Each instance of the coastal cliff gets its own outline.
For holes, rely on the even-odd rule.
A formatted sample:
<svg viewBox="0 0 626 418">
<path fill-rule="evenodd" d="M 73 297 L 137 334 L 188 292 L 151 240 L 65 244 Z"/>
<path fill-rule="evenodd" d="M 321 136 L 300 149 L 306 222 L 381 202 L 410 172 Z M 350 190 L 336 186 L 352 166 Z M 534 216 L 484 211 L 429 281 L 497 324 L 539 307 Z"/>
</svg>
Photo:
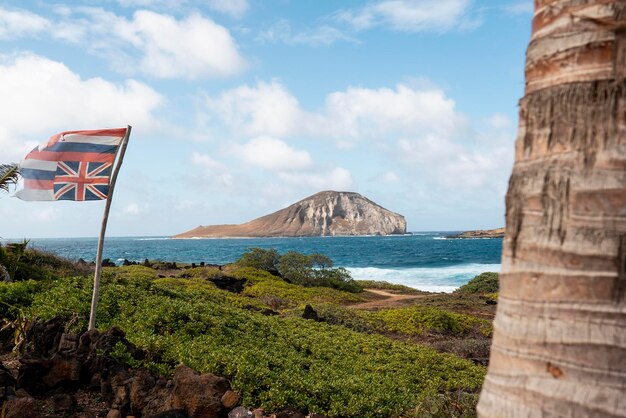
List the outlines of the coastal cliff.
<svg viewBox="0 0 626 418">
<path fill-rule="evenodd" d="M 206 238 L 229 237 L 276 237 L 321 236 L 370 235 L 406 234 L 406 222 L 403 216 L 386 209 L 357 193 L 349 192 L 323 191 L 302 200 L 276 212 L 242 224 L 234 225 L 224 225 L 202 226 L 174 236 L 171 238 Z"/>
</svg>

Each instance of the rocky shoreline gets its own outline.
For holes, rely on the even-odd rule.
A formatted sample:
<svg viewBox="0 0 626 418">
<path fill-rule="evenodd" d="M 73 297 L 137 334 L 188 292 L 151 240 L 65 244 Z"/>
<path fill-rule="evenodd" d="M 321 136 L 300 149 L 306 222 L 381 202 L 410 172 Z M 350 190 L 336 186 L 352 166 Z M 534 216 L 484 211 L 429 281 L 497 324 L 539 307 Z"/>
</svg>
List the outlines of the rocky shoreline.
<svg viewBox="0 0 626 418">
<path fill-rule="evenodd" d="M 484 230 L 476 230 L 466 231 L 459 234 L 451 235 L 444 237 L 450 239 L 466 239 L 489 238 L 503 238 L 505 234 L 505 228 L 496 228 L 498 229 Z"/>
</svg>

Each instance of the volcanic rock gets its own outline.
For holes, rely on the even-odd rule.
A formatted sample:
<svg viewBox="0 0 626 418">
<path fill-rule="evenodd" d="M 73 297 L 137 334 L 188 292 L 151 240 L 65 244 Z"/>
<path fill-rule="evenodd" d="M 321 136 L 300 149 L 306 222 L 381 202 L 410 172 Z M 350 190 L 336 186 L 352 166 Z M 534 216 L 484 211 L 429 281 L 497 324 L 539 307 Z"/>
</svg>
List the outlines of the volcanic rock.
<svg viewBox="0 0 626 418">
<path fill-rule="evenodd" d="M 243 224 L 233 225 L 200 226 L 194 229 L 174 236 L 174 238 L 242 237 L 270 237 L 377 235 L 406 234 L 406 222 L 403 216 L 386 209 L 357 193 L 349 192 L 324 191 L 311 196 L 271 214 L 253 220 Z"/>
<path fill-rule="evenodd" d="M 302 315 L 302 318 L 305 319 L 313 320 L 318 322 L 321 320 L 320 319 L 317 313 L 312 307 L 311 305 L 307 304 Z"/>
<path fill-rule="evenodd" d="M 478 230 L 466 231 L 459 234 L 451 235 L 445 237 L 447 238 L 461 239 L 482 238 L 503 238 L 505 233 L 505 228 L 496 228 L 498 229 L 486 230 Z"/>
</svg>

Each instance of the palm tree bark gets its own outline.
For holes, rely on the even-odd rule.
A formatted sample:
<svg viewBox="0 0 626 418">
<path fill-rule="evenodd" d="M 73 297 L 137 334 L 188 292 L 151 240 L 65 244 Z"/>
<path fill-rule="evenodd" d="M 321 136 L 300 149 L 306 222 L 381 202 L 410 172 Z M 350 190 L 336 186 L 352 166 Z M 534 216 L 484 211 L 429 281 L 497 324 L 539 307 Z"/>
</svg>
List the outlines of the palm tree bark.
<svg viewBox="0 0 626 418">
<path fill-rule="evenodd" d="M 527 52 L 525 97 L 520 102 L 519 134 L 516 143 L 516 159 L 506 199 L 506 231 L 502 261 L 501 289 L 495 322 L 490 364 L 478 407 L 480 417 L 607 417 L 626 416 L 626 53 L 626 0 L 536 0 L 531 39 Z"/>
</svg>

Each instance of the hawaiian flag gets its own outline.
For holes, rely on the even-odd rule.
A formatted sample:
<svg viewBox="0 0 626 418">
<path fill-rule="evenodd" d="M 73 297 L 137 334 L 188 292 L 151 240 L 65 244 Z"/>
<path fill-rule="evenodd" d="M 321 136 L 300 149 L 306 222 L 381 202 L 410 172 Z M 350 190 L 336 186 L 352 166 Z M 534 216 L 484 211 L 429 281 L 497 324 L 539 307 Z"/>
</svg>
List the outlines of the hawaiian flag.
<svg viewBox="0 0 626 418">
<path fill-rule="evenodd" d="M 107 199 L 109 188 L 109 180 L 118 149 L 126 133 L 126 128 L 114 129 L 73 131 L 63 132 L 52 136 L 49 140 L 35 148 L 26 156 L 20 167 L 20 173 L 24 180 L 24 187 L 14 195 L 19 198 L 27 201 L 61 200 L 82 201 Z"/>
</svg>

